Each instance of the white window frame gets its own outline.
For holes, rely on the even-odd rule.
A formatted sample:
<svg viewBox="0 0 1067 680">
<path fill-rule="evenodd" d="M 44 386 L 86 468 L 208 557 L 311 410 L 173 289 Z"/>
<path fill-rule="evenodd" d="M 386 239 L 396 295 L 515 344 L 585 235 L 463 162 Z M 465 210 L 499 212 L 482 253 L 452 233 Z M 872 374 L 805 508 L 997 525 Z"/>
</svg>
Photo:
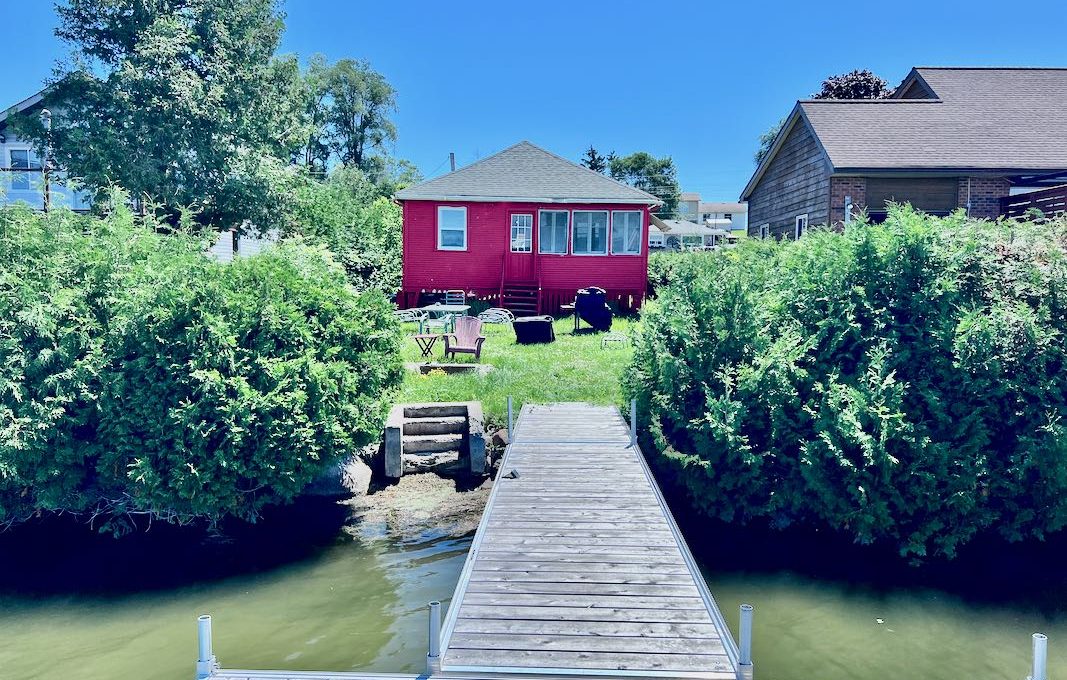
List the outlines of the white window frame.
<svg viewBox="0 0 1067 680">
<path fill-rule="evenodd" d="M 642 253 L 642 245 L 644 230 L 644 222 L 642 210 L 612 210 L 610 216 L 610 225 L 608 237 L 609 245 L 609 251 L 612 255 L 627 256 L 640 256 Z M 615 220 L 616 214 L 637 214 L 639 235 L 637 241 L 637 251 L 628 251 L 616 252 L 614 248 L 614 240 Z"/>
<path fill-rule="evenodd" d="M 568 210 L 548 209 L 543 209 L 538 211 L 537 221 L 536 225 L 538 246 L 537 250 L 538 254 L 549 255 L 558 255 L 563 256 L 568 254 L 570 245 L 571 214 Z M 566 221 L 564 227 L 564 237 L 563 250 L 545 251 L 545 241 L 541 236 L 541 230 L 544 223 L 543 216 L 547 213 L 561 213 L 566 215 Z"/>
<path fill-rule="evenodd" d="M 437 250 L 448 251 L 466 251 L 468 248 L 468 215 L 466 206 L 451 206 L 439 205 L 437 208 L 437 223 L 436 227 L 437 241 Z M 455 211 L 462 212 L 463 218 L 463 246 L 446 246 L 442 244 L 442 213 L 448 211 Z M 451 228 L 447 231 L 454 231 L 457 229 Z"/>
<path fill-rule="evenodd" d="M 519 254 L 531 254 L 533 251 L 533 233 L 534 217 L 532 213 L 511 213 L 509 219 L 510 224 L 509 237 L 509 252 Z M 515 245 L 516 229 L 525 229 L 527 250 L 516 250 Z M 528 219 L 527 225 L 515 225 L 515 217 L 523 217 Z"/>
<path fill-rule="evenodd" d="M 606 210 L 573 210 L 570 222 L 570 230 L 571 254 L 575 256 L 588 257 L 598 257 L 610 255 L 610 222 L 611 220 L 610 211 Z M 574 248 L 576 244 L 576 216 L 579 214 L 599 214 L 605 214 L 605 232 L 604 251 L 577 252 Z M 590 245 L 592 242 L 592 231 L 590 231 Z M 590 223 L 590 229 L 592 229 L 592 223 Z"/>
<path fill-rule="evenodd" d="M 798 239 L 807 233 L 808 225 L 808 214 L 797 215 L 795 219 L 795 239 Z"/>
<path fill-rule="evenodd" d="M 29 146 L 18 146 L 12 145 L 7 147 L 7 164 L 9 179 L 9 187 L 11 191 L 24 192 L 40 192 L 34 185 L 33 174 L 42 172 L 40 159 L 36 155 L 33 148 Z M 26 154 L 28 168 L 15 170 L 13 154 L 22 152 Z M 26 181 L 26 187 L 16 186 L 16 182 Z"/>
<path fill-rule="evenodd" d="M 759 227 L 759 235 L 760 239 L 766 239 L 770 237 L 770 227 L 769 223 L 765 223 Z"/>
</svg>

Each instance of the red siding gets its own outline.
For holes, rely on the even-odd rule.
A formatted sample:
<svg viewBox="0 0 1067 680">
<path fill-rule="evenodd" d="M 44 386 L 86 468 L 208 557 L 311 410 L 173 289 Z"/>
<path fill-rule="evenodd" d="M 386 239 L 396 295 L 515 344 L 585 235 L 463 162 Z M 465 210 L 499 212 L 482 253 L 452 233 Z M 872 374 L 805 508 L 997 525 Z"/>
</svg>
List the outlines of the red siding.
<svg viewBox="0 0 1067 680">
<path fill-rule="evenodd" d="M 609 295 L 633 298 L 630 304 L 639 307 L 647 282 L 649 207 L 624 204 L 571 204 L 405 201 L 403 205 L 403 304 L 417 305 L 417 294 L 453 289 L 462 289 L 479 297 L 494 296 L 499 292 L 505 256 L 509 248 L 510 212 L 528 212 L 534 215 L 533 246 L 534 274 L 541 287 L 548 309 L 554 309 L 560 301 L 568 302 L 579 287 L 598 286 L 607 290 Z M 642 216 L 641 255 L 617 255 L 595 256 L 538 254 L 538 210 L 548 210 L 641 210 Z M 437 208 L 442 205 L 467 207 L 467 251 L 443 251 L 437 249 Z"/>
</svg>

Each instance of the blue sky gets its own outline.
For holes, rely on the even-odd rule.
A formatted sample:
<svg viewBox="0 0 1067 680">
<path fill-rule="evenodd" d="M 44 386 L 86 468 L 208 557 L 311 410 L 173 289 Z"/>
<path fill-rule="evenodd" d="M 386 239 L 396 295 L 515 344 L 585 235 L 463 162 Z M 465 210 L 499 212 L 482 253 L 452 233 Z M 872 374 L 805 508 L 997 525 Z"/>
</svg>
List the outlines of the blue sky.
<svg viewBox="0 0 1067 680">
<path fill-rule="evenodd" d="M 889 2 L 672 2 L 502 1 L 366 2 L 354 0 L 288 0 L 284 52 L 368 59 L 397 89 L 399 96 L 397 156 L 412 160 L 428 178 L 446 171 L 449 150 L 461 166 L 525 138 L 575 161 L 589 145 L 622 154 L 638 150 L 674 157 L 683 189 L 701 192 L 705 200 L 735 200 L 753 170 L 752 156 L 759 134 L 789 111 L 794 101 L 815 91 L 826 75 L 868 67 L 895 85 L 913 65 L 996 65 L 1067 66 L 1067 40 L 1055 39 L 1067 24 L 1067 5 L 1039 0 L 1016 6 L 1000 3 L 893 0 Z M 66 49 L 52 35 L 55 19 L 50 1 L 4 2 L 7 25 L 20 27 L 5 34 L 8 59 L 0 79 L 0 107 L 35 93 Z"/>
</svg>

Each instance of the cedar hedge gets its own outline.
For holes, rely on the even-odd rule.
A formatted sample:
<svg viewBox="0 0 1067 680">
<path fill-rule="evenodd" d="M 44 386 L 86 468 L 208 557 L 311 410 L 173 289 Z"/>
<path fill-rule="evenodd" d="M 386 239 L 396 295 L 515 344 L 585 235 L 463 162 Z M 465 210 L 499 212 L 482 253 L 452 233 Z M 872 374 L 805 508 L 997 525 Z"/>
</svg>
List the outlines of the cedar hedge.
<svg viewBox="0 0 1067 680">
<path fill-rule="evenodd" d="M 633 360 L 624 378 L 628 392 L 637 399 L 661 462 L 674 472 L 695 508 L 707 516 L 733 522 L 761 521 L 780 528 L 796 523 L 844 532 L 858 542 L 890 544 L 906 557 L 949 556 L 981 531 L 994 530 L 1012 541 L 1060 530 L 1067 517 L 1067 439 L 1062 418 L 1067 410 L 1067 222 L 1060 220 L 1020 223 L 969 220 L 961 214 L 936 219 L 898 205 L 882 225 L 855 224 L 841 233 L 818 229 L 798 241 L 745 241 L 738 248 L 714 254 L 671 255 L 671 265 L 658 267 L 657 298 L 646 306 Z"/>
<path fill-rule="evenodd" d="M 45 512 L 74 512 L 98 519 L 105 528 L 122 533 L 136 514 L 180 522 L 233 516 L 253 521 L 265 505 L 290 500 L 329 466 L 379 434 L 387 395 L 400 382 L 399 335 L 389 304 L 380 291 L 357 293 L 327 252 L 295 241 L 223 265 L 204 256 L 205 241 L 183 233 L 162 235 L 159 226 L 119 207 L 105 217 L 83 217 L 62 210 L 45 215 L 18 208 L 0 209 L 0 523 L 10 525 Z"/>
</svg>

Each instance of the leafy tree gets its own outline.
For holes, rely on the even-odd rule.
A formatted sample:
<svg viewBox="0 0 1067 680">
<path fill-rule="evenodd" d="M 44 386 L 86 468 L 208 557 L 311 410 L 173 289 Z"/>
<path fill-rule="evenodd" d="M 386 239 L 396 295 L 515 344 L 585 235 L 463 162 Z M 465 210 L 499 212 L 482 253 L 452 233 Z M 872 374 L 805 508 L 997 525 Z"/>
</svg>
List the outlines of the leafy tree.
<svg viewBox="0 0 1067 680">
<path fill-rule="evenodd" d="M 44 215 L 19 208 L 0 209 L 0 524 L 12 525 L 42 512 L 71 512 L 98 519 L 107 528 L 120 533 L 134 516 L 145 515 L 182 523 L 200 519 L 212 521 L 231 516 L 253 521 L 265 505 L 290 500 L 343 456 L 372 441 L 380 431 L 387 395 L 400 383 L 399 334 L 386 298 L 376 290 L 357 294 L 327 251 L 294 241 L 224 265 L 203 255 L 207 241 L 180 230 L 165 236 L 152 216 L 136 218 L 121 197 L 105 206 L 107 217 L 81 217 L 60 209 Z"/>
<path fill-rule="evenodd" d="M 656 158 L 646 152 L 637 152 L 627 156 L 619 157 L 612 156 L 609 163 L 611 177 L 659 197 L 664 202 L 655 212 L 659 215 L 669 216 L 675 214 L 680 197 L 680 190 L 673 161 L 670 157 Z"/>
<path fill-rule="evenodd" d="M 820 91 L 812 95 L 812 99 L 881 99 L 890 97 L 894 91 L 888 86 L 887 81 L 877 76 L 869 70 L 856 70 L 843 74 L 831 76 L 824 80 Z"/>
<path fill-rule="evenodd" d="M 60 66 L 48 88 L 47 103 L 54 113 L 51 141 L 57 163 L 93 189 L 118 185 L 159 205 L 174 220 L 183 207 L 193 207 L 200 222 L 228 226 L 243 224 L 257 205 L 271 204 L 277 197 L 262 194 L 277 185 L 260 177 L 272 159 L 288 160 L 305 141 L 299 68 L 294 58 L 274 58 L 284 23 L 274 0 L 251 0 L 235 3 L 224 0 L 68 0 L 57 6 L 60 24 L 56 34 L 73 48 L 73 60 Z M 37 118 L 26 118 L 17 125 L 42 147 L 46 134 Z"/>
<path fill-rule="evenodd" d="M 356 168 L 342 167 L 335 168 L 325 182 L 307 181 L 295 193 L 291 233 L 300 235 L 309 242 L 325 246 L 343 267 L 351 284 L 358 290 L 378 289 L 391 296 L 400 289 L 402 270 L 402 230 L 400 209 L 394 202 L 380 195 L 380 184 L 369 180 Z"/>
<path fill-rule="evenodd" d="M 591 145 L 584 155 L 580 162 L 589 169 L 602 174 L 607 171 L 610 159 L 598 153 L 595 148 Z"/>
<path fill-rule="evenodd" d="M 1009 224 L 970 220 L 961 213 L 939 219 L 896 205 L 883 225 L 853 224 L 842 233 L 819 229 L 796 241 L 745 241 L 735 250 L 709 256 L 673 256 L 670 263 L 653 264 L 657 299 L 646 307 L 625 384 L 637 399 L 662 463 L 674 470 L 691 503 L 706 516 L 729 522 L 763 522 L 779 528 L 795 523 L 837 531 L 858 541 L 893 546 L 905 557 L 950 556 L 982 530 L 995 531 L 1009 540 L 1043 536 L 1067 525 L 1067 311 L 1067 220 Z"/>
<path fill-rule="evenodd" d="M 385 151 L 385 143 L 396 140 L 396 127 L 389 117 L 396 109 L 396 92 L 383 76 L 372 69 L 367 62 L 345 59 L 329 65 L 320 57 L 315 57 L 310 64 L 305 77 L 312 108 L 310 114 L 314 123 L 307 148 L 310 155 L 324 169 L 329 158 L 334 158 L 343 165 L 357 168 L 368 174 L 376 171 L 383 163 L 379 158 Z"/>
<path fill-rule="evenodd" d="M 754 155 L 754 162 L 758 167 L 767 156 L 777 137 L 785 123 L 786 119 L 782 118 L 760 135 L 759 142 L 759 147 Z"/>
</svg>

